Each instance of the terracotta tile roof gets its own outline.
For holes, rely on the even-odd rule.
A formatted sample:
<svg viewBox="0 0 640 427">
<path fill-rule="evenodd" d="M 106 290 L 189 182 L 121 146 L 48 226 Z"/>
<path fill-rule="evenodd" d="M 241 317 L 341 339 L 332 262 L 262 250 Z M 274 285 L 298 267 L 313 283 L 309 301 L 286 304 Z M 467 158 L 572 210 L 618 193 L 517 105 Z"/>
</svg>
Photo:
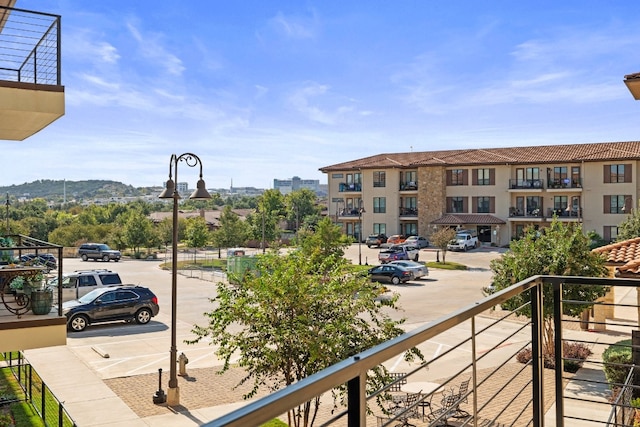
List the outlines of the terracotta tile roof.
<svg viewBox="0 0 640 427">
<path fill-rule="evenodd" d="M 461 225 L 468 224 L 489 225 L 504 224 L 506 222 L 492 215 L 484 214 L 446 214 L 441 217 L 431 222 L 431 224 L 446 225 Z"/>
<path fill-rule="evenodd" d="M 638 260 L 640 260 L 640 237 L 614 243 L 594 249 L 593 252 L 600 253 L 605 255 L 607 263 L 624 264 Z"/>
<path fill-rule="evenodd" d="M 627 80 L 633 80 L 640 79 L 640 71 L 639 73 L 635 73 L 623 76 Z"/>
<path fill-rule="evenodd" d="M 319 168 L 323 172 L 350 170 L 392 168 L 416 168 L 420 166 L 466 166 L 496 164 L 524 164 L 557 163 L 612 160 L 640 160 L 640 140 L 630 142 L 614 142 L 579 144 L 479 149 L 469 149 L 381 154 Z"/>
</svg>

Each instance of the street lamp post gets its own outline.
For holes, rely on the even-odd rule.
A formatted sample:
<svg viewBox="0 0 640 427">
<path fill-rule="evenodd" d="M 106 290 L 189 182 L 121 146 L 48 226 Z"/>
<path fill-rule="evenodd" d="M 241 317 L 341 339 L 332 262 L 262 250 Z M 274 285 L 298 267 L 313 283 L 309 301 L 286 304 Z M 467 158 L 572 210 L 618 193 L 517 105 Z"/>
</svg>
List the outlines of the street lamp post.
<svg viewBox="0 0 640 427">
<path fill-rule="evenodd" d="M 169 166 L 169 178 L 166 184 L 165 190 L 160 194 L 159 198 L 168 199 L 173 199 L 172 262 L 171 303 L 171 330 L 170 367 L 170 374 L 167 398 L 167 404 L 170 406 L 178 406 L 180 403 L 180 397 L 176 371 L 177 357 L 176 331 L 177 295 L 177 252 L 178 230 L 178 204 L 180 197 L 176 185 L 178 181 L 178 163 L 183 162 L 190 167 L 200 166 L 200 172 L 196 190 L 192 194 L 189 199 L 206 199 L 211 198 L 210 194 L 207 192 L 204 180 L 202 178 L 202 163 L 199 157 L 191 153 L 184 153 L 180 155 L 172 154 Z"/>
<path fill-rule="evenodd" d="M 361 205 L 358 211 L 359 219 L 358 244 L 359 262 L 359 265 L 362 265 L 361 252 L 361 244 L 362 238 L 361 240 L 362 234 L 362 214 L 366 212 L 365 211 L 363 207 Z"/>
<path fill-rule="evenodd" d="M 6 198 L 6 227 L 5 234 L 8 235 L 9 235 L 10 231 L 9 227 L 9 211 L 10 203 L 9 198 L 9 194 L 7 191 Z"/>
</svg>

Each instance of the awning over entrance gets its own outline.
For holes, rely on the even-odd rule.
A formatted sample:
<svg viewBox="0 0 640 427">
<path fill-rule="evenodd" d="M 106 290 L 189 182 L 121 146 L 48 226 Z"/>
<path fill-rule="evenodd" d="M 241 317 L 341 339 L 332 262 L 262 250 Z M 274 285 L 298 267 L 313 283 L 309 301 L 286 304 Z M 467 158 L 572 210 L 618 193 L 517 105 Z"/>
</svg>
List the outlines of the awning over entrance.
<svg viewBox="0 0 640 427">
<path fill-rule="evenodd" d="M 484 214 L 446 214 L 430 223 L 434 225 L 444 225 L 455 226 L 468 224 L 479 225 L 497 225 L 506 224 L 505 221 L 492 215 Z"/>
</svg>

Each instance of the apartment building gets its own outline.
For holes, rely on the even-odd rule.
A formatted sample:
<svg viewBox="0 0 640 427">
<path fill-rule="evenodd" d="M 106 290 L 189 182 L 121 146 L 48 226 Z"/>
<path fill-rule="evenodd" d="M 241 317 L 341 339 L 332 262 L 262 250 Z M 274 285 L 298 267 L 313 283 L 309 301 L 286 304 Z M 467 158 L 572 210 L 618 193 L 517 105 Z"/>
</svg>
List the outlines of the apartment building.
<svg viewBox="0 0 640 427">
<path fill-rule="evenodd" d="M 0 140 L 22 141 L 45 128 L 65 113 L 64 87 L 61 83 L 60 16 L 51 14 L 14 8 L 16 0 L 0 0 Z M 10 292 L 9 284 L 15 277 L 38 273 L 34 268 L 14 267 L 5 259 L 0 278 L 0 351 L 5 352 L 66 344 L 66 319 L 60 309 L 45 315 L 36 315 L 29 311 L 29 301 L 27 297 Z M 59 258 L 58 275 L 62 274 L 62 248 L 22 236 L 12 239 L 14 246 L 2 248 L 2 252 L 10 257 L 18 257 L 22 253 L 38 251 L 54 253 Z M 29 161 L 25 159 L 12 159 L 12 161 Z"/>
<path fill-rule="evenodd" d="M 615 240 L 618 226 L 637 204 L 639 185 L 640 142 L 610 142 L 585 144 L 434 151 L 381 154 L 319 168 L 328 176 L 329 212 L 336 223 L 342 226 L 345 233 L 356 238 L 373 233 L 419 235 L 428 236 L 440 227 L 455 227 L 476 230 L 480 241 L 486 244 L 503 245 L 519 235 L 529 226 L 546 227 L 555 216 L 561 221 L 581 223 L 585 232 L 593 230 L 609 241 Z"/>
</svg>

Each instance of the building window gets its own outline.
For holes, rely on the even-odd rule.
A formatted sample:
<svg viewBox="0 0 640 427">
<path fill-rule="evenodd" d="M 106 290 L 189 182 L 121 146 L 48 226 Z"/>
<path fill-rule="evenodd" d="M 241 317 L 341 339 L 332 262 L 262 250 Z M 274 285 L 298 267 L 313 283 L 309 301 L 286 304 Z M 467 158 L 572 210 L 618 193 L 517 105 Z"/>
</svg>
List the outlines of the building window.
<svg viewBox="0 0 640 427">
<path fill-rule="evenodd" d="M 451 184 L 449 184 L 453 186 L 460 185 L 464 185 L 464 170 L 462 169 L 454 169 L 452 170 L 451 171 Z"/>
<path fill-rule="evenodd" d="M 486 168 L 484 169 L 477 169 L 477 180 L 476 185 L 491 185 L 490 170 L 491 169 Z"/>
<path fill-rule="evenodd" d="M 386 213 L 386 197 L 374 197 L 373 200 L 373 205 L 374 213 Z"/>
<path fill-rule="evenodd" d="M 604 226 L 603 229 L 603 239 L 607 242 L 611 243 L 617 240 L 618 232 L 618 227 L 616 226 Z"/>
<path fill-rule="evenodd" d="M 604 165 L 604 183 L 628 183 L 632 182 L 632 164 L 614 164 L 612 165 Z"/>
<path fill-rule="evenodd" d="M 609 196 L 605 196 L 605 200 L 604 205 L 605 210 L 604 213 L 621 214 L 630 213 L 630 211 L 633 207 L 632 201 L 630 195 L 613 195 Z"/>
<path fill-rule="evenodd" d="M 525 226 L 520 224 L 517 224 L 515 228 L 515 238 L 517 238 L 519 239 L 523 237 L 525 233 Z"/>
<path fill-rule="evenodd" d="M 541 197 L 537 196 L 528 196 L 526 199 L 526 205 L 527 215 L 534 216 L 541 216 L 542 208 L 542 202 Z"/>
<path fill-rule="evenodd" d="M 417 223 L 406 223 L 401 225 L 401 233 L 408 236 L 412 235 L 416 235 L 418 234 L 417 229 Z"/>
<path fill-rule="evenodd" d="M 450 203 L 448 204 L 449 209 L 448 212 L 453 213 L 463 213 L 465 212 L 464 207 L 464 197 L 452 197 L 450 198 L 449 199 Z"/>
<path fill-rule="evenodd" d="M 373 186 L 376 187 L 385 187 L 386 185 L 386 172 L 382 171 L 375 171 L 377 172 L 373 172 Z"/>
<path fill-rule="evenodd" d="M 417 190 L 417 171 L 406 171 L 400 173 L 400 190 Z"/>
<path fill-rule="evenodd" d="M 373 233 L 376 234 L 382 234 L 386 235 L 386 224 L 384 223 L 374 223 L 373 226 Z"/>
<path fill-rule="evenodd" d="M 554 208 L 556 215 L 561 216 L 568 206 L 568 197 L 566 196 L 554 196 Z"/>
<path fill-rule="evenodd" d="M 476 199 L 477 203 L 476 207 L 477 211 L 477 213 L 490 213 L 491 211 L 491 197 L 477 197 Z"/>
</svg>

